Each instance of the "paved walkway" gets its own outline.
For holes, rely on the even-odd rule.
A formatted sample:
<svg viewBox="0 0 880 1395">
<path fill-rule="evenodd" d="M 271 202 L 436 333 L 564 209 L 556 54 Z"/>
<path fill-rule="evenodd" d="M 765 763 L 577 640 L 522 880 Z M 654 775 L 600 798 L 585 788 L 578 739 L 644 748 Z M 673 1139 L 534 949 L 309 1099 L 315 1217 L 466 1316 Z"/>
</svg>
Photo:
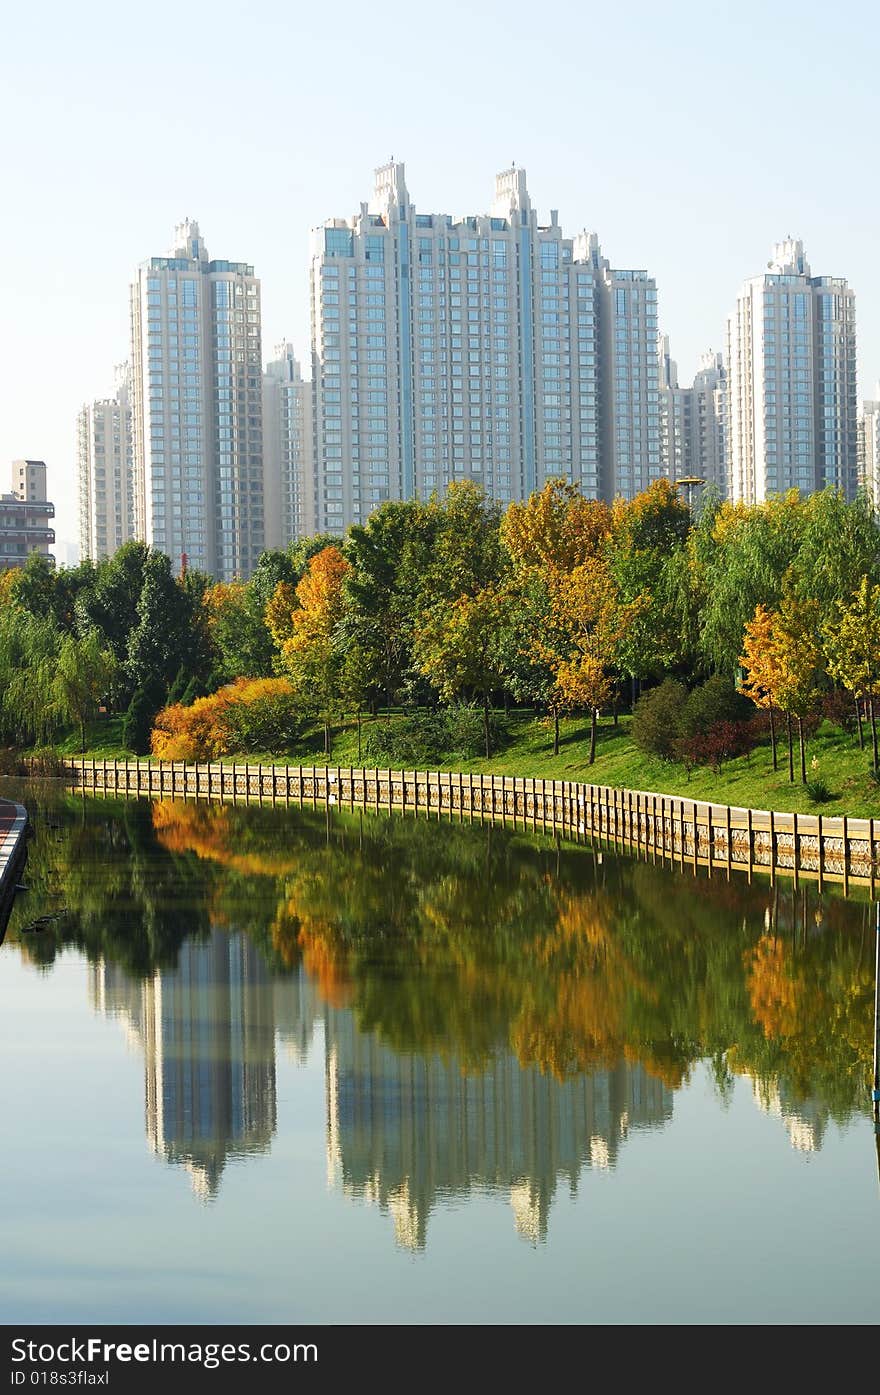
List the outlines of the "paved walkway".
<svg viewBox="0 0 880 1395">
<path fill-rule="evenodd" d="M 5 901 L 15 883 L 15 879 L 19 862 L 19 856 L 27 824 L 27 815 L 25 809 L 20 805 L 0 799 L 0 905 Z"/>
</svg>

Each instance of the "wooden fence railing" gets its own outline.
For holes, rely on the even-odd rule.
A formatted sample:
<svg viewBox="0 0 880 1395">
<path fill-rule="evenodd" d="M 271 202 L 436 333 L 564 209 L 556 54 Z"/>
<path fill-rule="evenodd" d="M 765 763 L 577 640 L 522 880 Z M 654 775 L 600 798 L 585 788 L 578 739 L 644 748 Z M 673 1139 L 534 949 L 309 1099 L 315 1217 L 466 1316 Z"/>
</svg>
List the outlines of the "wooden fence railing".
<svg viewBox="0 0 880 1395">
<path fill-rule="evenodd" d="M 754 810 L 580 782 L 453 772 L 407 771 L 344 766 L 266 765 L 143 761 L 81 760 L 63 763 L 74 788 L 113 795 L 215 799 L 290 805 L 390 809 L 426 816 L 492 819 L 534 831 L 551 831 L 574 840 L 598 840 L 651 858 L 723 872 L 764 870 L 773 880 L 778 872 L 825 881 L 870 883 L 872 896 L 876 879 L 880 820 Z"/>
</svg>

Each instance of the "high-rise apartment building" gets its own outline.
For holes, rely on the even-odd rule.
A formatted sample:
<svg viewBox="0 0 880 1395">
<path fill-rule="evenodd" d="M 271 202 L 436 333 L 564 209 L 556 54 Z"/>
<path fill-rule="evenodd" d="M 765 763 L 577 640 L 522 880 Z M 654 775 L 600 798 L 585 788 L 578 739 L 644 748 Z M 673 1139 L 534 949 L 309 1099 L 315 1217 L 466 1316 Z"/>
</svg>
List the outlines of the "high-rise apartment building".
<svg viewBox="0 0 880 1395">
<path fill-rule="evenodd" d="M 265 541 L 266 548 L 283 548 L 297 538 L 315 533 L 312 407 L 312 384 L 304 379 L 291 344 L 284 342 L 276 347 L 274 359 L 267 364 L 263 376 L 263 421 Z"/>
<path fill-rule="evenodd" d="M 700 365 L 691 388 L 690 423 L 690 438 L 688 472 L 703 479 L 726 496 L 728 491 L 727 460 L 727 373 L 722 354 L 710 350 L 701 356 Z"/>
<path fill-rule="evenodd" d="M 250 264 L 210 259 L 196 222 L 186 221 L 176 229 L 173 249 L 165 256 L 150 258 L 141 265 L 131 289 L 133 448 L 136 534 L 169 555 L 179 569 L 182 559 L 222 580 L 249 576 L 264 546 L 262 455 L 262 376 L 260 284 Z"/>
<path fill-rule="evenodd" d="M 566 476 L 592 497 L 635 493 L 662 471 L 659 416 L 656 286 L 644 271 L 615 271 L 602 256 L 595 234 L 564 238 L 554 210 L 547 225 L 539 224 L 528 194 L 524 169 L 510 168 L 497 176 L 491 213 L 460 218 L 417 212 L 408 195 L 402 164 L 393 162 L 378 169 L 373 199 L 352 220 L 331 219 L 312 234 L 311 285 L 315 454 L 311 504 L 315 528 L 338 532 L 369 515 L 385 498 L 426 497 L 459 479 L 473 479 L 500 501 L 526 497 L 550 476 Z"/>
<path fill-rule="evenodd" d="M 869 493 L 876 506 L 880 505 L 880 381 L 876 386 L 874 399 L 864 401 L 862 415 L 859 420 L 858 437 L 859 485 Z"/>
<path fill-rule="evenodd" d="M 857 422 L 855 312 L 854 294 L 843 278 L 812 276 L 801 241 L 788 239 L 776 245 L 766 272 L 745 282 L 727 324 L 728 404 L 728 466 L 730 498 L 755 503 L 794 487 L 806 493 L 833 485 L 851 498 L 857 486 Z"/>
<path fill-rule="evenodd" d="M 77 420 L 77 442 L 80 538 L 80 557 L 95 560 L 111 556 L 121 546 L 135 536 L 131 413 L 129 397 L 129 367 L 127 362 L 116 369 L 115 396 L 83 405 Z"/>
<path fill-rule="evenodd" d="M 674 480 L 691 475 L 693 471 L 691 459 L 693 391 L 679 386 L 677 365 L 670 355 L 668 335 L 660 338 L 658 359 L 659 365 L 660 432 L 663 473 Z"/>
<path fill-rule="evenodd" d="M 0 494 L 0 571 L 25 565 L 30 554 L 35 552 L 53 560 L 48 548 L 55 543 L 55 532 L 49 525 L 54 516 L 54 504 L 47 500 L 47 471 L 45 462 L 39 460 L 24 459 L 12 461 L 12 492 Z"/>
</svg>

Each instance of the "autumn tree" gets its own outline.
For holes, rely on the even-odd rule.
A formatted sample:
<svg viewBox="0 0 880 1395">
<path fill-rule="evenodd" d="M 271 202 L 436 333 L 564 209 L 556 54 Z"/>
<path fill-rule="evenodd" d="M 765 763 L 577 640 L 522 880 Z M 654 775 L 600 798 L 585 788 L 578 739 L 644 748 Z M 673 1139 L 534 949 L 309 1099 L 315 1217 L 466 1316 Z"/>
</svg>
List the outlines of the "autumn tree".
<svg viewBox="0 0 880 1395">
<path fill-rule="evenodd" d="M 346 694 L 343 680 L 344 654 L 338 642 L 337 630 L 345 610 L 344 581 L 351 567 L 336 546 L 328 546 L 311 558 L 305 574 L 296 587 L 297 607 L 290 614 L 291 633 L 280 644 L 279 667 L 290 680 L 294 692 L 302 707 L 320 719 L 323 725 L 325 754 L 330 755 L 332 722 L 346 709 Z"/>
<path fill-rule="evenodd" d="M 779 707 L 779 698 L 783 675 L 778 653 L 777 615 L 759 604 L 755 609 L 754 617 L 745 627 L 744 643 L 740 663 L 745 672 L 742 690 L 759 709 L 767 710 L 769 716 L 773 771 L 778 769 L 775 722 L 774 714 Z"/>
<path fill-rule="evenodd" d="M 786 715 L 789 744 L 789 779 L 793 780 L 791 732 L 791 717 L 796 717 L 799 738 L 801 781 L 806 784 L 806 759 L 804 719 L 815 706 L 820 690 L 820 683 L 823 670 L 823 658 L 818 638 L 819 606 L 812 600 L 800 601 L 789 595 L 782 600 L 777 621 L 775 652 L 780 671 L 778 690 L 779 706 Z"/>
<path fill-rule="evenodd" d="M 500 530 L 502 543 L 518 568 L 552 569 L 567 572 L 599 553 L 611 538 L 612 510 L 603 501 L 586 499 L 577 487 L 564 479 L 550 479 L 541 490 L 524 501 L 511 503 L 501 521 Z"/>
<path fill-rule="evenodd" d="M 880 585 L 872 584 L 866 574 L 861 580 L 850 601 L 837 601 L 837 617 L 823 629 L 823 640 L 830 676 L 845 687 L 858 700 L 867 699 L 872 741 L 873 767 L 875 774 L 880 773 L 878 766 L 878 744 L 875 705 L 880 686 Z"/>
<path fill-rule="evenodd" d="M 611 570 L 604 562 L 594 559 L 556 577 L 551 588 L 551 610 L 557 630 L 564 636 L 564 643 L 548 653 L 547 658 L 553 667 L 555 687 L 559 703 L 566 708 L 583 707 L 591 712 L 591 726 L 589 763 L 593 765 L 595 758 L 598 713 L 608 702 L 613 691 L 615 666 L 619 660 L 621 646 L 642 610 L 642 602 L 623 603 Z"/>
</svg>

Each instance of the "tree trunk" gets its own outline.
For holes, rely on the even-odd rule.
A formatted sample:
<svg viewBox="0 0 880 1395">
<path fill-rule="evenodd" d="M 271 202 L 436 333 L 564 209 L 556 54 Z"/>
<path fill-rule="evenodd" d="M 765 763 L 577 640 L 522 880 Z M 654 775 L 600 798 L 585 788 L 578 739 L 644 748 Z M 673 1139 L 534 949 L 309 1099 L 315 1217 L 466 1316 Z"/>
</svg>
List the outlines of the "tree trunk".
<svg viewBox="0 0 880 1395">
<path fill-rule="evenodd" d="M 81 718 L 80 723 L 81 745 L 81 752 L 84 753 L 86 749 L 86 726 L 85 719 Z"/>
<path fill-rule="evenodd" d="M 856 695 L 855 703 L 857 719 L 859 747 L 860 751 L 864 749 L 864 739 L 862 715 L 862 705 L 861 698 Z"/>
<path fill-rule="evenodd" d="M 590 743 L 589 764 L 592 765 L 595 760 L 596 745 L 597 723 L 598 709 L 594 707 L 591 710 L 591 730 Z"/>
<path fill-rule="evenodd" d="M 612 709 L 613 719 L 613 725 L 616 730 L 619 724 L 618 719 L 618 708 L 620 695 L 618 686 L 616 684 L 614 688 Z"/>
<path fill-rule="evenodd" d="M 874 695 L 873 692 L 869 695 L 868 703 L 869 707 L 869 717 L 871 730 L 872 742 L 873 768 L 875 775 L 878 773 L 878 742 L 876 726 Z"/>
<path fill-rule="evenodd" d="M 775 722 L 774 717 L 774 711 L 772 701 L 769 705 L 769 714 L 772 755 L 772 765 L 775 773 L 778 768 Z"/>
<path fill-rule="evenodd" d="M 331 731 L 330 724 L 325 721 L 324 726 L 324 750 L 326 755 L 329 756 L 331 752 Z"/>
<path fill-rule="evenodd" d="M 789 778 L 790 782 L 794 783 L 793 745 L 792 721 L 790 712 L 786 712 L 788 752 Z"/>
<path fill-rule="evenodd" d="M 803 724 L 803 719 L 799 714 L 797 717 L 800 753 L 801 780 L 802 784 L 806 784 L 806 771 L 805 744 Z"/>
<path fill-rule="evenodd" d="M 361 761 L 362 757 L 362 717 L 361 708 L 358 706 L 357 713 L 357 752 L 358 760 Z"/>
<path fill-rule="evenodd" d="M 553 755 L 558 757 L 559 751 L 559 714 L 558 709 L 555 709 L 553 714 L 554 718 L 554 734 Z"/>
<path fill-rule="evenodd" d="M 490 720 L 489 697 L 488 692 L 484 692 L 483 712 L 484 720 L 485 753 L 487 759 L 491 756 L 490 740 Z"/>
</svg>

